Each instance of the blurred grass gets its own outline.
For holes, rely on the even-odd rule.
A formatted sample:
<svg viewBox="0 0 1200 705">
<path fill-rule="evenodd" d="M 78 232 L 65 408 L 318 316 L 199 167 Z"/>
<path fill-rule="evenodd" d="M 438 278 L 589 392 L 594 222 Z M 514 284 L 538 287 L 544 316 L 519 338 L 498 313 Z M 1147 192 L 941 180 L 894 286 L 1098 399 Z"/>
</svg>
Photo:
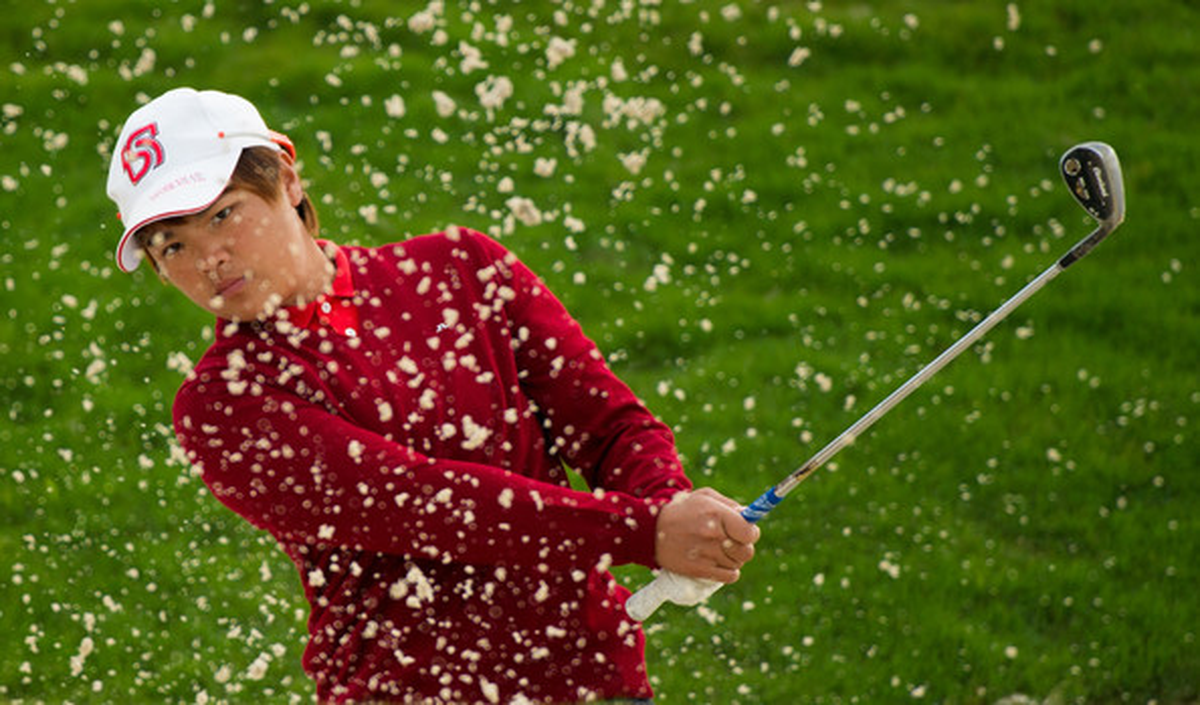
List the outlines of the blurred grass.
<svg viewBox="0 0 1200 705">
<path fill-rule="evenodd" d="M 211 321 L 148 274 L 118 275 L 110 257 L 118 226 L 102 182 L 119 123 L 138 102 L 180 84 L 242 92 L 296 141 L 328 235 L 346 242 L 380 243 L 458 223 L 494 232 L 549 281 L 633 387 L 674 429 L 694 478 L 747 502 L 806 458 L 1085 234 L 1089 225 L 1054 176 L 1057 156 L 1074 142 L 1102 138 L 1121 152 L 1130 210 L 1127 225 L 806 483 L 765 523 L 758 561 L 702 610 L 665 609 L 648 628 L 650 666 L 661 702 L 994 702 L 1017 692 L 1053 703 L 1193 702 L 1200 696 L 1197 483 L 1193 422 L 1200 399 L 1196 228 L 1200 208 L 1193 191 L 1200 13 L 1186 2 L 931 2 L 447 3 L 434 31 L 416 32 L 407 22 L 424 7 L 381 2 L 245 3 L 7 2 L 0 28 L 0 233 L 2 401 L 8 412 L 0 440 L 0 697 L 20 702 L 230 702 L 308 700 L 313 690 L 298 665 L 305 637 L 303 594 L 285 556 L 214 501 L 174 453 L 168 420 L 178 354 L 198 358 Z M 474 90 L 489 75 L 511 77 L 515 94 L 490 116 Z M 646 120 L 612 117 L 610 97 L 661 101 Z M 506 199 L 530 197 L 548 218 L 538 227 L 511 221 Z M 552 69 L 544 53 L 552 35 L 575 41 L 575 55 Z M 587 84 L 580 114 L 551 115 L 575 82 Z M 460 41 L 479 48 L 489 68 L 465 73 Z M 593 128 L 597 146 L 570 145 L 571 122 Z M 434 89 L 458 104 L 447 118 L 435 112 Z M 534 175 L 535 158 L 558 159 L 552 178 Z M 620 157 L 644 149 L 647 162 L 635 175 Z M 406 114 L 389 118 L 384 103 L 402 95 Z M 621 578 L 640 585 L 645 570 L 625 568 Z M 251 677 L 256 658 L 270 663 L 265 679 Z"/>
</svg>

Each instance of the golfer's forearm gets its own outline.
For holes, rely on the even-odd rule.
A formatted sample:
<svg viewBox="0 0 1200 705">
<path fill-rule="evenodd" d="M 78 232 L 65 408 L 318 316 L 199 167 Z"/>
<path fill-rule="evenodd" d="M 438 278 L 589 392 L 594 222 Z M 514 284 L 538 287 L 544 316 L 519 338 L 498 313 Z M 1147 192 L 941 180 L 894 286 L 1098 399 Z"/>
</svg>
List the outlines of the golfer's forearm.
<svg viewBox="0 0 1200 705">
<path fill-rule="evenodd" d="M 583 474 L 590 486 L 629 493 L 639 497 L 667 500 L 677 492 L 691 488 L 681 466 L 670 428 L 652 414 L 627 385 L 612 372 L 599 350 L 552 292 L 512 255 L 503 258 L 499 249 L 490 256 L 506 260 L 515 294 L 507 310 L 521 342 L 515 353 L 521 368 L 521 388 L 536 404 L 554 451 Z M 495 243 L 481 239 L 484 247 L 499 248 Z"/>
</svg>

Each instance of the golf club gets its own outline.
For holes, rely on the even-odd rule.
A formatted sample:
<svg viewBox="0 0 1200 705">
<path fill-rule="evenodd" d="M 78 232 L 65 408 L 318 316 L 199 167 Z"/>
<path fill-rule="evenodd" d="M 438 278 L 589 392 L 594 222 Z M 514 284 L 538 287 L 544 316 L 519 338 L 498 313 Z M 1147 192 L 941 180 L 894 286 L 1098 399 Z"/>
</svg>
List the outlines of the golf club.
<svg viewBox="0 0 1200 705">
<path fill-rule="evenodd" d="M 868 429 L 879 419 L 989 331 L 1025 301 L 1068 267 L 1085 256 L 1123 222 L 1125 215 L 1123 180 L 1118 158 L 1111 146 L 1101 142 L 1087 142 L 1071 148 L 1062 156 L 1059 166 L 1060 172 L 1073 196 L 1099 225 L 1094 231 L 1075 245 L 1063 256 L 925 366 L 791 474 L 765 492 L 741 512 L 743 519 L 756 524 L 776 507 L 790 491 Z M 662 570 L 652 582 L 630 597 L 626 605 L 627 614 L 634 620 L 645 622 L 661 604 L 668 601 L 682 605 L 694 605 L 706 599 L 723 585 L 718 582 L 688 577 Z"/>
</svg>

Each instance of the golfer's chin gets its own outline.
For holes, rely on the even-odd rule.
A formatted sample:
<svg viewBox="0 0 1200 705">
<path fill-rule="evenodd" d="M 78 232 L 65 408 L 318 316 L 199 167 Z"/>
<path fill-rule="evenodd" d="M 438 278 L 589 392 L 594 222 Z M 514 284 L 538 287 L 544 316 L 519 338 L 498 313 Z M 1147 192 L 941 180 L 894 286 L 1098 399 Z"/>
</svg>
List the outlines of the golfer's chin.
<svg viewBox="0 0 1200 705">
<path fill-rule="evenodd" d="M 268 306 L 268 297 L 249 297 L 243 296 L 227 298 L 220 296 L 214 296 L 201 303 L 201 307 L 220 318 L 238 323 L 264 319 L 273 314 L 277 307 Z"/>
<path fill-rule="evenodd" d="M 238 323 L 267 319 L 278 315 L 285 297 L 278 293 L 270 280 L 259 279 L 246 281 L 242 284 L 228 288 L 225 292 L 212 295 L 201 301 L 194 301 L 204 309 L 220 318 Z"/>
</svg>

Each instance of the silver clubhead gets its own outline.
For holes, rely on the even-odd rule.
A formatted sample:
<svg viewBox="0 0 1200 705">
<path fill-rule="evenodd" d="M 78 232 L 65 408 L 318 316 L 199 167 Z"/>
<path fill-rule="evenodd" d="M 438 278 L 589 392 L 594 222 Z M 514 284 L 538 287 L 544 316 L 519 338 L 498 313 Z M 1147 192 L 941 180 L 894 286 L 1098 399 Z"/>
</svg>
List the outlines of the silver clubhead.
<svg viewBox="0 0 1200 705">
<path fill-rule="evenodd" d="M 1066 152 L 1060 160 L 1060 171 L 1071 193 L 1085 210 L 1109 233 L 1119 225 L 1125 218 L 1125 207 L 1122 172 L 1116 152 L 1106 143 L 1093 141 L 1077 145 Z"/>
</svg>

